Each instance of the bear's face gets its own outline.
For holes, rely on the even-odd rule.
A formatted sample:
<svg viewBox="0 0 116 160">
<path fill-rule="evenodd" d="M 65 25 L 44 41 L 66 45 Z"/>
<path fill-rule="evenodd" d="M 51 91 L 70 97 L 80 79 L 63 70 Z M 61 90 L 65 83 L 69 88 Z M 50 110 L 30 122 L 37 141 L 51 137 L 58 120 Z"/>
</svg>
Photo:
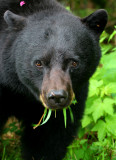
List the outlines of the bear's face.
<svg viewBox="0 0 116 160">
<path fill-rule="evenodd" d="M 60 109 L 69 105 L 73 99 L 76 92 L 78 92 L 82 85 L 86 83 L 95 70 L 99 62 L 100 56 L 100 50 L 99 46 L 98 39 L 100 32 L 98 34 L 88 28 L 85 23 L 86 19 L 81 20 L 76 17 L 66 13 L 62 14 L 58 13 L 53 15 L 48 15 L 41 19 L 41 13 L 29 17 L 28 20 L 25 20 L 25 24 L 23 28 L 15 41 L 13 45 L 13 51 L 15 54 L 16 71 L 20 80 L 30 91 L 35 97 L 43 103 L 45 107 L 53 109 Z"/>
</svg>

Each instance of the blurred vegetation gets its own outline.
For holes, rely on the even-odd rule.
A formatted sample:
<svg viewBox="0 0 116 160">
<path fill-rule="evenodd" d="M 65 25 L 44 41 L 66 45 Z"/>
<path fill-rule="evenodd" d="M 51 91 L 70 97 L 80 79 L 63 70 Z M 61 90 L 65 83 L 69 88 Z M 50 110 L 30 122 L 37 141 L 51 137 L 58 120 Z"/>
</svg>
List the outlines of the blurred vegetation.
<svg viewBox="0 0 116 160">
<path fill-rule="evenodd" d="M 59 1 L 65 5 L 66 6 L 68 6 L 73 13 L 81 17 L 85 17 L 91 13 L 98 9 L 106 9 L 108 13 L 109 17 L 109 20 L 107 26 L 107 32 L 111 33 L 113 30 L 114 25 L 116 25 L 116 0 L 57 0 Z"/>
</svg>

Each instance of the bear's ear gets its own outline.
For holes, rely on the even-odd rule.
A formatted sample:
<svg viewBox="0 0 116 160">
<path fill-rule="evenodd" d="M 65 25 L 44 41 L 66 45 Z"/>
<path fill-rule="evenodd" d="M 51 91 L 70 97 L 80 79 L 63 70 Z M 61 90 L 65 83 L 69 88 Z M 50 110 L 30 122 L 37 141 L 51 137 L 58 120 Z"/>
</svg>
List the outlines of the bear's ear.
<svg viewBox="0 0 116 160">
<path fill-rule="evenodd" d="M 25 25 L 26 21 L 26 18 L 25 18 L 22 16 L 17 15 L 8 10 L 4 13 L 4 19 L 9 27 L 14 28 L 18 28 L 16 29 L 21 28 Z"/>
<path fill-rule="evenodd" d="M 100 35 L 103 31 L 107 23 L 108 18 L 108 14 L 107 14 L 106 10 L 102 9 L 100 9 L 90 15 L 80 20 L 89 27 L 89 29 L 93 30 L 96 34 Z"/>
</svg>

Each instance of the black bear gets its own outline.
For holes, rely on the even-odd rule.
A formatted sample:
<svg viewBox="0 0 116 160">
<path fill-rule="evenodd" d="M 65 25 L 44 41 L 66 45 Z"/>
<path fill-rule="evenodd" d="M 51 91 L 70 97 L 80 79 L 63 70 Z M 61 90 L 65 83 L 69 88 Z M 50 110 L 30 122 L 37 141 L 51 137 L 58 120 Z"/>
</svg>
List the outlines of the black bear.
<svg viewBox="0 0 116 160">
<path fill-rule="evenodd" d="M 79 122 L 83 115 L 86 98 L 87 98 L 89 79 L 92 75 L 98 66 L 101 55 L 99 43 L 99 38 L 107 23 L 107 12 L 102 9 L 95 12 L 87 17 L 83 18 L 82 19 L 73 15 L 57 2 L 54 0 L 26 0 L 22 2 L 19 0 L 0 0 L 0 127 L 1 127 L 0 131 L 2 134 L 2 128 L 8 117 L 13 115 L 22 121 L 22 125 L 24 126 L 24 130 L 21 141 L 22 141 L 22 157 L 26 160 L 60 160 L 64 158 L 67 146 L 71 143 L 74 137 L 77 133 Z M 44 111 L 44 107 L 50 108 L 53 110 L 57 110 L 57 115 L 56 119 L 53 114 L 49 121 L 44 125 L 33 130 L 32 124 L 36 124 L 41 117 Z M 62 111 L 63 108 L 71 105 L 71 107 L 74 118 L 74 123 L 71 122 L 69 110 L 67 110 L 67 126 L 65 129 Z M 71 104 L 74 94 L 78 103 L 74 105 Z"/>
</svg>

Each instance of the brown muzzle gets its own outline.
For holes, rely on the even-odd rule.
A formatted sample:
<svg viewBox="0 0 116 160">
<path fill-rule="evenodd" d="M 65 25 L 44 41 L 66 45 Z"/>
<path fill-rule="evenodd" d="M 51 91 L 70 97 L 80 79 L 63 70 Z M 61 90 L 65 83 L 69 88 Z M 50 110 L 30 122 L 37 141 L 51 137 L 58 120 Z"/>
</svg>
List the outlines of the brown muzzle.
<svg viewBox="0 0 116 160">
<path fill-rule="evenodd" d="M 68 107 L 71 103 L 74 96 L 74 93 L 73 93 L 71 81 L 69 75 L 60 69 L 54 68 L 48 73 L 46 73 L 43 79 L 41 95 L 40 94 L 40 99 L 45 107 L 50 108 L 54 110 L 55 109 L 61 109 L 65 107 Z"/>
</svg>

